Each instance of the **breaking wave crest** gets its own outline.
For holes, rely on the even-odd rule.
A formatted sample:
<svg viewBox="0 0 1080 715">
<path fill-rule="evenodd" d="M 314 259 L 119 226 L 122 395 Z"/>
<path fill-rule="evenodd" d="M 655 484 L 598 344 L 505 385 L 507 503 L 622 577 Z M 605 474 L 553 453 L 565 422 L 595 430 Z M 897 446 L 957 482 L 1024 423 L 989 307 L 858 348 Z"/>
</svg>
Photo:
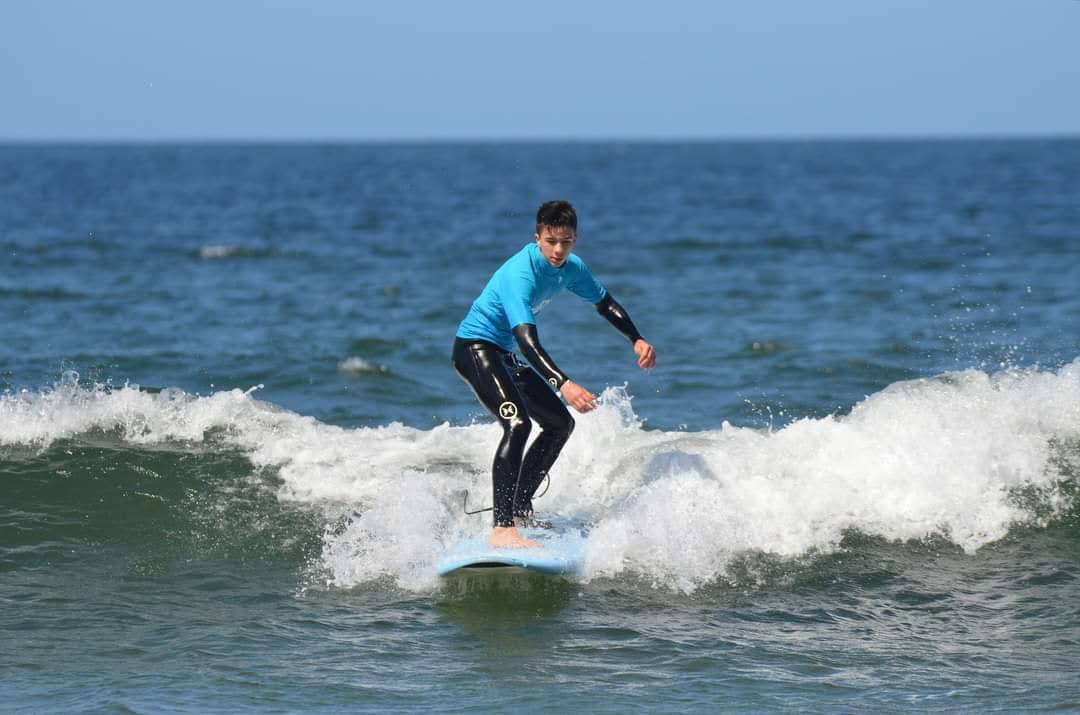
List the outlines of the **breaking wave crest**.
<svg viewBox="0 0 1080 715">
<path fill-rule="evenodd" d="M 697 432 L 645 430 L 633 411 L 631 397 L 621 388 L 607 388 L 596 411 L 579 417 L 576 432 L 553 471 L 550 489 L 537 503 L 538 510 L 589 524 L 585 580 L 634 577 L 659 587 L 688 592 L 730 576 L 739 559 L 753 553 L 788 559 L 834 552 L 851 532 L 891 541 L 943 538 L 970 552 L 1001 538 L 1016 524 L 1041 526 L 1071 508 L 1080 462 L 1080 363 L 1079 359 L 1055 371 L 1013 370 L 990 375 L 974 370 L 897 383 L 865 399 L 845 415 L 795 421 L 779 429 L 761 430 L 723 424 L 719 429 Z M 432 566 L 443 550 L 462 536 L 486 529 L 488 516 L 465 516 L 461 506 L 465 489 L 474 501 L 490 499 L 489 465 L 499 428 L 491 423 L 416 429 L 396 423 L 368 429 L 332 426 L 257 399 L 253 391 L 230 390 L 199 397 L 174 388 L 157 392 L 83 384 L 71 373 L 50 390 L 0 395 L 0 460 L 17 460 L 28 451 L 40 454 L 59 442 L 105 434 L 135 448 L 237 451 L 256 471 L 271 474 L 278 504 L 319 515 L 317 574 L 329 588 L 390 581 L 400 588 L 423 591 L 437 585 Z"/>
</svg>

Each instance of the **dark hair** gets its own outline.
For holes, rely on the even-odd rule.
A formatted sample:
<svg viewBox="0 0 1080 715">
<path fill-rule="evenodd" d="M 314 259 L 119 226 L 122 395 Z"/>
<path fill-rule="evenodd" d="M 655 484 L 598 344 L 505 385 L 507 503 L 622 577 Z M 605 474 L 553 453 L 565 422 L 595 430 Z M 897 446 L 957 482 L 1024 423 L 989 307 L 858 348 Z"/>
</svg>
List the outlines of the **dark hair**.
<svg viewBox="0 0 1080 715">
<path fill-rule="evenodd" d="M 538 210 L 536 220 L 536 232 L 539 234 L 544 226 L 552 228 L 563 227 L 569 227 L 576 232 L 577 226 L 577 217 L 574 208 L 567 200 L 554 200 L 542 203 Z"/>
</svg>

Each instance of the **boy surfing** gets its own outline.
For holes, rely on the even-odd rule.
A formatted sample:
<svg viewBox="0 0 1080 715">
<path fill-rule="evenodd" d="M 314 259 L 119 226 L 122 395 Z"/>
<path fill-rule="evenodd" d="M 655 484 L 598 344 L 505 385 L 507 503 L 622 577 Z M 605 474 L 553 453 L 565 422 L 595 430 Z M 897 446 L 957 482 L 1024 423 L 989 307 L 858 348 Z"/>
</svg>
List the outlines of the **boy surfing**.
<svg viewBox="0 0 1080 715">
<path fill-rule="evenodd" d="M 533 524 L 532 498 L 572 433 L 575 422 L 556 392 L 579 413 L 587 413 L 596 407 L 596 395 L 568 378 L 539 343 L 535 315 L 553 296 L 565 288 L 595 306 L 596 311 L 630 341 L 641 369 L 655 367 L 656 351 L 639 333 L 627 313 L 573 252 L 577 239 L 576 210 L 566 201 L 548 201 L 538 208 L 534 240 L 512 256 L 495 272 L 458 327 L 452 354 L 452 364 L 487 410 L 499 421 L 503 431 L 492 466 L 494 527 L 487 541 L 494 547 L 539 547 L 538 542 L 525 538 L 516 527 Z M 542 430 L 526 452 L 532 419 Z M 529 364 L 520 363 L 513 351 L 516 346 Z"/>
</svg>

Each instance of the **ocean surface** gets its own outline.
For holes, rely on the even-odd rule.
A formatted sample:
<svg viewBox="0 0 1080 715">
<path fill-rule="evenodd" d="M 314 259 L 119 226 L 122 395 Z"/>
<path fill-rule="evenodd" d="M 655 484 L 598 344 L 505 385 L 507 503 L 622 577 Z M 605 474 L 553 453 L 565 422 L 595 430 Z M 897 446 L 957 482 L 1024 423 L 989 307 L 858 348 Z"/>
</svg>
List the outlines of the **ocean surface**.
<svg viewBox="0 0 1080 715">
<path fill-rule="evenodd" d="M 1080 711 L 1080 140 L 281 145 L 0 145 L 0 710 L 7 712 L 462 711 Z M 489 467 L 499 430 L 448 364 L 455 327 L 493 270 L 531 238 L 536 205 L 550 198 L 572 199 L 580 214 L 578 251 L 659 351 L 659 366 L 644 373 L 624 340 L 574 295 L 559 296 L 539 317 L 540 338 L 564 371 L 603 397 L 597 411 L 581 417 L 537 510 L 585 526 L 588 559 L 581 577 L 434 577 L 434 561 L 457 539 L 487 529 L 489 516 L 462 513 L 490 501 Z"/>
</svg>

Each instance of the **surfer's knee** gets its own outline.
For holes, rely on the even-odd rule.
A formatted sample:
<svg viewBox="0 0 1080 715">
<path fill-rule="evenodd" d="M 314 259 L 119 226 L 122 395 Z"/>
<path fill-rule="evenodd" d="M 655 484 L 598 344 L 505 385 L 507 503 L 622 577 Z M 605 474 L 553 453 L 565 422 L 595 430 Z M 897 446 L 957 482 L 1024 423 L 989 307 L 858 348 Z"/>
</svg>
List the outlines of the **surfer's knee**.
<svg viewBox="0 0 1080 715">
<path fill-rule="evenodd" d="M 565 420 L 555 424 L 547 425 L 544 431 L 552 433 L 553 436 L 557 436 L 560 442 L 563 443 L 568 439 L 574 430 L 576 423 L 572 416 L 567 414 Z"/>
<path fill-rule="evenodd" d="M 509 433 L 513 439 L 524 440 L 528 438 L 531 430 L 531 421 L 525 410 L 510 402 L 505 402 L 500 408 L 499 414 L 504 431 Z"/>
<path fill-rule="evenodd" d="M 562 435 L 568 438 L 575 428 L 575 421 L 568 410 L 564 409 L 558 412 L 545 414 L 537 418 L 542 429 L 546 432 Z"/>
<path fill-rule="evenodd" d="M 520 417 L 510 421 L 508 429 L 516 436 L 520 436 L 521 439 L 525 439 L 529 436 L 532 427 L 531 422 L 527 417 L 523 418 Z"/>
</svg>

